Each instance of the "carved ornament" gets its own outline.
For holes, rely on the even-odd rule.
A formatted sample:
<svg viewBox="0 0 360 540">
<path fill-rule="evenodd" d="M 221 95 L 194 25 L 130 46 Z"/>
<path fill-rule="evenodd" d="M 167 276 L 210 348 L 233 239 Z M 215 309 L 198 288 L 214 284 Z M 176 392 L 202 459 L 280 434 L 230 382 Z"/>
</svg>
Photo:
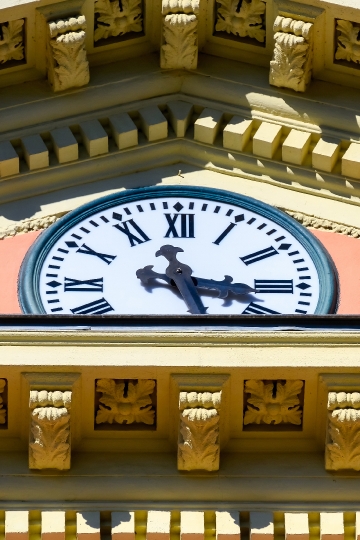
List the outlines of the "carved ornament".
<svg viewBox="0 0 360 540">
<path fill-rule="evenodd" d="M 161 57 L 160 61 L 162 69 L 196 69 L 198 58 L 198 39 L 197 30 L 198 24 L 199 0 L 163 0 L 162 4 L 163 26 L 162 36 L 163 38 L 163 43 L 161 47 Z"/>
<path fill-rule="evenodd" d="M 355 26 L 355 24 L 349 21 L 342 20 L 338 20 L 336 29 L 338 33 L 337 43 L 337 47 L 335 55 L 335 60 L 344 60 L 348 62 L 360 63 L 360 26 Z"/>
<path fill-rule="evenodd" d="M 5 424 L 6 422 L 7 411 L 6 410 L 4 407 L 4 402 L 2 397 L 0 395 L 0 424 Z M 1 395 L 4 391 L 6 386 L 6 380 L 4 379 L 0 379 L 0 393 Z"/>
<path fill-rule="evenodd" d="M 262 43 L 264 42 L 266 33 L 264 27 L 264 20 L 266 5 L 264 1 L 260 0 L 231 0 L 216 0 L 219 5 L 217 9 L 215 30 L 233 34 L 242 37 L 248 37 Z"/>
<path fill-rule="evenodd" d="M 120 2 L 117 0 L 95 0 L 96 28 L 95 27 L 94 38 L 95 42 L 104 39 L 111 37 L 121 36 L 130 32 L 141 32 L 143 27 L 142 0 L 123 0 Z"/>
<path fill-rule="evenodd" d="M 4 64 L 9 61 L 14 60 L 20 61 L 24 59 L 23 29 L 24 23 L 24 19 L 19 19 L 5 23 L 0 23 L 0 28 L 3 37 L 0 40 L 0 64 Z"/>
</svg>

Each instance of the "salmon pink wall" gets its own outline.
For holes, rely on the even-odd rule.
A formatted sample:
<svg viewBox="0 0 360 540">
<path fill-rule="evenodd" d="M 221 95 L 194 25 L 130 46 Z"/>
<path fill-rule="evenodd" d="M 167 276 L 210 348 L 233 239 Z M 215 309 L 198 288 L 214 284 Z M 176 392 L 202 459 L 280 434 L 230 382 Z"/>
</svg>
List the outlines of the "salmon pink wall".
<svg viewBox="0 0 360 540">
<path fill-rule="evenodd" d="M 340 284 L 340 302 L 338 310 L 338 314 L 360 314 L 360 240 L 334 233 L 314 230 L 313 233 L 327 249 L 333 259 L 338 271 Z M 36 231 L 6 239 L 0 241 L 0 313 L 7 314 L 21 313 L 17 297 L 17 282 L 19 270 L 23 259 L 28 249 L 40 233 Z"/>
</svg>

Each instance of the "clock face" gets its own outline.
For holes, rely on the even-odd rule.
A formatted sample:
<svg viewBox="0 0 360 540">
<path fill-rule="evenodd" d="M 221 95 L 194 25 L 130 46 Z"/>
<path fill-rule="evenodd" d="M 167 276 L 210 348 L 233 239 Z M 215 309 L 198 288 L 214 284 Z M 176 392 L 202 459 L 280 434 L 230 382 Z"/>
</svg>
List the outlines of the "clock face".
<svg viewBox="0 0 360 540">
<path fill-rule="evenodd" d="M 336 281 L 331 262 L 319 244 L 308 231 L 286 215 L 258 201 L 219 190 L 175 186 L 132 190 L 96 201 L 71 213 L 43 233 L 28 255 L 23 265 L 20 280 L 20 299 L 24 313 L 72 314 L 76 315 L 123 314 L 155 315 L 170 314 L 306 314 L 333 312 L 336 301 Z"/>
</svg>

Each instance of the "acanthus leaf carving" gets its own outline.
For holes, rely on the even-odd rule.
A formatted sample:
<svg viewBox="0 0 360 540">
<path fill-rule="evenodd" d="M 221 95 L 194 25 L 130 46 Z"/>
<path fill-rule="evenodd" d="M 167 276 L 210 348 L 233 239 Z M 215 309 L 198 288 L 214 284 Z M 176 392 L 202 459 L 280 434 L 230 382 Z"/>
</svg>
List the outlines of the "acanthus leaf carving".
<svg viewBox="0 0 360 540">
<path fill-rule="evenodd" d="M 352 22 L 343 20 L 338 20 L 336 29 L 339 34 L 337 40 L 337 47 L 335 55 L 335 60 L 344 60 L 348 62 L 360 63 L 360 26 L 355 26 Z"/>
<path fill-rule="evenodd" d="M 85 47 L 85 35 L 86 23 L 84 15 L 78 17 L 49 23 L 49 34 L 48 57 L 49 70 L 48 75 L 54 91 L 60 91 L 75 87 L 83 86 L 89 83 L 89 65 L 87 59 Z"/>
<path fill-rule="evenodd" d="M 4 402 L 2 397 L 0 395 L 0 424 L 5 424 L 6 422 L 6 414 L 7 412 L 5 408 L 4 407 Z M 1 395 L 4 391 L 6 386 L 6 380 L 4 379 L 0 379 L 0 393 Z"/>
<path fill-rule="evenodd" d="M 70 415 L 68 409 L 64 407 L 60 408 L 52 407 L 40 407 L 33 410 L 31 414 L 31 423 L 29 451 L 29 467 L 33 469 L 39 469 L 54 468 L 62 470 L 70 468 L 70 425 L 69 427 Z"/>
<path fill-rule="evenodd" d="M 2 23 L 0 25 L 4 39 L 0 39 L 0 64 L 13 60 L 20 61 L 24 59 L 23 33 L 24 19 L 17 19 L 19 20 L 10 21 L 6 24 Z"/>
<path fill-rule="evenodd" d="M 111 37 L 121 36 L 130 32 L 140 32 L 143 30 L 142 7 L 142 0 L 122 0 L 120 10 L 120 5 L 118 1 L 104 0 L 95 0 L 95 13 L 98 15 L 96 21 L 96 26 L 94 34 L 94 40 L 97 41 Z"/>
<path fill-rule="evenodd" d="M 221 5 L 217 9 L 217 17 L 215 31 L 222 31 L 243 37 L 248 37 L 256 40 L 262 44 L 265 40 L 264 18 L 266 7 L 265 1 L 260 0 L 230 0 L 216 0 Z M 239 8 L 239 3 L 241 7 Z"/>
<path fill-rule="evenodd" d="M 328 414 L 327 437 L 325 449 L 325 466 L 327 470 L 345 470 L 350 469 L 360 471 L 360 394 L 357 392 L 352 393 L 340 392 L 329 392 L 328 397 Z"/>
<path fill-rule="evenodd" d="M 197 65 L 197 56 L 198 52 L 197 41 L 197 17 L 193 14 L 189 15 L 185 14 L 171 14 L 165 16 L 163 24 L 163 34 L 165 43 L 162 47 L 162 58 L 161 67 L 165 69 L 195 69 Z"/>
<path fill-rule="evenodd" d="M 215 471 L 219 469 L 220 454 L 219 437 L 219 427 L 221 399 L 221 391 L 219 392 L 206 392 L 202 393 L 192 392 L 180 392 L 179 400 L 180 420 L 178 450 L 178 469 L 190 471 L 193 470 L 200 470 Z"/>
<path fill-rule="evenodd" d="M 313 24 L 278 16 L 274 24 L 274 31 L 276 32 L 274 36 L 275 42 L 273 57 L 270 63 L 270 84 L 280 87 L 290 88 L 296 91 L 304 92 L 311 78 L 313 49 L 312 44 L 312 36 Z"/>
<path fill-rule="evenodd" d="M 99 408 L 96 415 L 96 424 L 105 423 L 114 424 L 112 423 L 124 424 L 141 423 L 149 425 L 153 425 L 155 421 L 155 410 L 153 409 L 151 396 L 155 387 L 155 381 L 151 380 L 139 379 L 136 384 L 132 382 L 116 382 L 112 379 L 98 379 L 96 386 L 97 392 L 102 393 Z"/>
<path fill-rule="evenodd" d="M 260 380 L 248 380 L 245 384 L 245 392 L 251 395 L 247 400 L 247 406 L 244 417 L 244 425 L 253 424 L 288 424 L 301 425 L 302 419 L 302 412 L 300 408 L 300 404 L 299 395 L 303 387 L 303 381 L 297 380 L 288 380 L 283 384 L 277 381 L 266 383 Z"/>
</svg>

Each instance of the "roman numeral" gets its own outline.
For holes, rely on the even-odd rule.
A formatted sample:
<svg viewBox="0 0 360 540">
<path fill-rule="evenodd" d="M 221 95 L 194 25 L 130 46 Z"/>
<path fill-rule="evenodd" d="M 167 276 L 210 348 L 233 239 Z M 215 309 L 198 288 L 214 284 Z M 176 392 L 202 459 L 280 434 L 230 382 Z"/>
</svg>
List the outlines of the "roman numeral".
<svg viewBox="0 0 360 540">
<path fill-rule="evenodd" d="M 103 278 L 99 278 L 87 280 L 79 280 L 65 277 L 64 282 L 64 291 L 67 292 L 84 291 L 93 292 L 91 291 L 98 292 L 103 292 Z"/>
<path fill-rule="evenodd" d="M 150 240 L 150 239 L 142 230 L 136 223 L 133 219 L 122 222 L 122 224 L 112 225 L 127 236 L 130 242 L 131 247 L 133 247 L 137 244 L 140 244 Z M 139 234 L 141 239 L 129 230 L 129 223 L 135 231 Z"/>
<path fill-rule="evenodd" d="M 264 259 L 275 255 L 278 254 L 278 250 L 277 252 L 274 247 L 271 246 L 271 247 L 261 250 L 240 258 L 244 263 L 247 266 L 254 263 Z"/>
<path fill-rule="evenodd" d="M 242 313 L 242 314 L 246 314 L 259 315 L 259 314 L 264 315 L 275 314 L 279 314 L 279 313 L 275 311 L 260 305 L 254 303 L 250 303 L 247 307 Z"/>
<path fill-rule="evenodd" d="M 229 225 L 217 239 L 213 242 L 214 244 L 219 245 L 222 241 L 230 232 L 236 225 L 235 223 L 230 223 Z"/>
<path fill-rule="evenodd" d="M 286 293 L 293 294 L 293 280 L 254 280 L 254 287 L 257 293 Z"/>
<path fill-rule="evenodd" d="M 194 214 L 174 214 L 173 218 L 170 214 L 164 214 L 168 223 L 169 227 L 165 235 L 165 238 L 169 238 L 171 234 L 173 238 L 194 238 Z M 175 225 L 179 216 L 180 216 L 180 234 Z"/>
<path fill-rule="evenodd" d="M 100 315 L 115 310 L 105 299 L 106 298 L 101 298 L 101 299 L 82 305 L 70 310 L 73 314 L 79 314 L 83 315 L 92 314 Z"/>
<path fill-rule="evenodd" d="M 116 257 L 116 256 L 101 253 L 97 252 L 85 244 L 84 244 L 76 251 L 79 253 L 95 256 L 99 258 L 109 265 Z"/>
</svg>

